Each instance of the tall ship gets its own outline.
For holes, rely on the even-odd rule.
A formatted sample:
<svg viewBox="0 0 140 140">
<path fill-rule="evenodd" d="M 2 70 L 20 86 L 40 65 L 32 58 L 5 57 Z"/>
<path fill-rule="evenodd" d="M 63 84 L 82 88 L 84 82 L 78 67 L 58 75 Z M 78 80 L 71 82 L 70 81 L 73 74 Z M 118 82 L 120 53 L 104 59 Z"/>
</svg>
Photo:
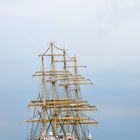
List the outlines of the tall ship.
<svg viewBox="0 0 140 140">
<path fill-rule="evenodd" d="M 27 107 L 31 110 L 32 116 L 27 121 L 29 128 L 29 132 L 27 140 L 93 140 L 91 126 L 96 125 L 97 121 L 92 117 L 96 110 L 96 106 L 91 104 L 86 100 L 82 98 L 80 86 L 84 85 L 93 84 L 90 80 L 84 77 L 80 74 L 78 69 L 87 66 L 79 66 L 77 62 L 77 58 L 75 54 L 73 57 L 69 57 L 67 50 L 57 47 L 55 43 L 50 42 L 46 51 L 40 54 L 39 55 L 41 62 L 41 66 L 39 70 L 35 72 L 32 76 L 34 77 L 38 77 L 40 85 L 40 89 L 38 94 L 35 100 L 31 100 Z"/>
</svg>

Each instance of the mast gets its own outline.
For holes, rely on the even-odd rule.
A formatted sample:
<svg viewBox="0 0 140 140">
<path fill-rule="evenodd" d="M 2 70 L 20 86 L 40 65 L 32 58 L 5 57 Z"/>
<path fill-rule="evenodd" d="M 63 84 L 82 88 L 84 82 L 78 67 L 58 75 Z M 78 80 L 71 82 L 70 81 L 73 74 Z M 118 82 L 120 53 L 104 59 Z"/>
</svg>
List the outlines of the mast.
<svg viewBox="0 0 140 140">
<path fill-rule="evenodd" d="M 67 82 L 64 87 L 65 88 L 66 96 L 66 117 L 69 117 L 69 113 L 68 104 L 68 97 L 69 99 L 68 90 L 68 84 L 67 86 L 68 82 L 67 78 L 68 78 L 66 74 L 65 78 L 65 82 Z M 66 57 L 66 52 L 64 48 L 63 53 L 64 65 L 63 70 L 64 68 L 64 73 L 68 72 L 67 71 L 67 64 L 66 60 L 67 62 Z M 67 128 L 66 129 L 69 134 L 70 132 L 70 128 L 69 124 L 70 126 L 69 121 L 67 121 L 67 127 L 66 125 Z"/>
<path fill-rule="evenodd" d="M 77 126 L 77 134 L 79 138 L 80 136 L 80 132 L 78 120 L 79 116 L 78 110 L 78 106 L 79 94 L 78 96 L 79 90 L 78 85 L 78 81 L 76 77 L 77 73 L 78 75 L 77 70 L 77 60 L 75 55 L 74 60 L 74 71 L 75 81 L 74 79 L 75 83 L 75 87 L 76 101 L 76 114 L 77 122 L 76 120 Z"/>
<path fill-rule="evenodd" d="M 43 92 L 42 90 L 43 98 L 43 103 L 44 103 L 42 108 L 43 114 L 43 120 L 46 120 L 46 92 L 45 79 L 45 69 L 44 62 L 44 58 L 42 55 L 41 59 L 42 65 L 42 88 Z M 43 127 L 45 131 L 46 129 L 46 124 L 47 123 L 43 122 Z"/>
<path fill-rule="evenodd" d="M 56 95 L 55 82 L 56 84 L 55 77 L 55 71 L 54 56 L 54 52 L 53 43 L 52 42 L 50 43 L 51 49 L 51 64 L 52 78 L 52 88 L 53 102 L 53 106 L 54 106 L 53 110 L 54 108 L 53 119 L 54 127 L 53 125 L 54 129 L 54 134 L 56 137 L 57 133 L 57 124 L 56 119 L 57 115 L 56 108 Z"/>
</svg>

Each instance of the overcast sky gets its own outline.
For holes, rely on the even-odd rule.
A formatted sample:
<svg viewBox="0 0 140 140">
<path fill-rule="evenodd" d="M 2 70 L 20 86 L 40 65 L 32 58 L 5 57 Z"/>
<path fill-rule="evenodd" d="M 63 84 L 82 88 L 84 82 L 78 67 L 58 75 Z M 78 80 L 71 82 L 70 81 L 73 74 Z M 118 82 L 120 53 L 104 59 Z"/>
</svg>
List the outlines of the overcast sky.
<svg viewBox="0 0 140 140">
<path fill-rule="evenodd" d="M 100 123 L 97 127 L 95 133 L 95 139 L 98 140 L 119 140 L 133 140 L 131 139 L 139 140 L 140 136 L 139 129 L 140 131 L 140 54 L 140 0 L 56 0 L 0 0 L 0 67 L 0 100 L 1 104 L 0 109 L 0 135 L 1 139 L 6 140 L 26 139 L 26 126 L 24 121 L 27 117 L 26 103 L 35 96 L 34 90 L 35 82 L 30 75 L 39 67 L 39 61 L 37 55 L 42 51 L 46 50 L 48 42 L 55 41 L 59 47 L 63 47 L 68 48 L 70 56 L 76 53 L 79 59 L 79 63 L 88 65 L 87 71 L 82 72 L 97 83 L 90 89 L 83 88 L 83 94 L 88 91 L 89 101 L 92 103 L 96 103 L 99 110 L 98 113 L 98 119 Z"/>
</svg>

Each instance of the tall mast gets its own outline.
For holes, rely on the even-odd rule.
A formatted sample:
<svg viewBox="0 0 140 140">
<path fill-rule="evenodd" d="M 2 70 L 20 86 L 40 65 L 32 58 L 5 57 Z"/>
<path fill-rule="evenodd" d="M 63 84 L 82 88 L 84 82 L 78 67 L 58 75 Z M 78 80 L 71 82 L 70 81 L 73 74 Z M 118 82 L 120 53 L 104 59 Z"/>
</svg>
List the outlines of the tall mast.
<svg viewBox="0 0 140 140">
<path fill-rule="evenodd" d="M 53 102 L 53 107 L 54 105 L 53 112 L 53 118 L 54 126 L 53 124 L 54 130 L 54 134 L 56 137 L 57 133 L 57 120 L 55 119 L 57 119 L 56 104 L 56 95 L 55 82 L 56 84 L 55 77 L 55 71 L 54 56 L 54 45 L 51 41 L 50 45 L 51 47 L 51 64 L 52 78 L 52 88 Z"/>
<path fill-rule="evenodd" d="M 78 82 L 77 78 L 76 78 L 78 73 L 77 70 L 77 61 L 76 56 L 75 54 L 74 61 L 74 72 L 75 80 L 74 78 L 75 84 L 75 88 L 76 102 L 76 114 L 77 122 L 76 120 L 77 126 L 77 134 L 80 139 L 80 131 L 78 119 L 79 117 L 78 107 L 79 95 L 79 91 Z"/>
<path fill-rule="evenodd" d="M 45 79 L 45 69 L 44 62 L 44 58 L 42 55 L 41 59 L 42 65 L 42 89 L 43 99 L 43 103 L 44 103 L 42 108 L 43 114 L 43 120 L 45 120 L 46 120 L 46 92 Z M 43 127 L 45 131 L 46 129 L 46 125 L 45 121 L 43 123 Z"/>
<path fill-rule="evenodd" d="M 65 76 L 65 82 L 67 82 L 64 86 L 66 94 L 66 117 L 69 117 L 69 113 L 68 104 L 68 100 L 69 96 L 68 91 L 68 78 L 66 74 Z M 67 71 L 67 64 L 66 60 L 67 62 L 66 57 L 66 52 L 67 51 L 63 50 L 64 63 L 64 67 L 63 67 L 65 75 Z M 70 126 L 69 121 L 67 121 L 67 122 L 66 128 L 67 126 L 66 130 L 68 131 L 69 134 L 70 130 L 70 128 L 69 124 Z"/>
</svg>

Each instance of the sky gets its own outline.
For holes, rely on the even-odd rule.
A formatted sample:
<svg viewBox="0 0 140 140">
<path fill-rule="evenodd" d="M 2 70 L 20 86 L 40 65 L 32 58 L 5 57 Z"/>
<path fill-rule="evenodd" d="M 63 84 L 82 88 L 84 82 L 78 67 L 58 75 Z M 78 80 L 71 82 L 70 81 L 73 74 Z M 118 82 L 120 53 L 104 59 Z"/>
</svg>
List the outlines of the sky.
<svg viewBox="0 0 140 140">
<path fill-rule="evenodd" d="M 40 62 L 39 61 L 38 54 L 46 49 L 49 42 L 54 40 L 58 46 L 69 50 L 69 54 L 72 55 L 76 53 L 80 64 L 87 65 L 88 69 L 81 72 L 86 76 L 92 79 L 96 83 L 91 87 L 82 87 L 83 96 L 88 99 L 90 103 L 96 104 L 98 109 L 97 115 L 97 119 L 100 123 L 95 127 L 94 138 L 96 140 L 133 140 L 140 140 L 140 134 L 139 132 L 140 128 L 140 73 L 140 1 L 138 0 L 58 0 L 0 0 L 0 82 L 0 137 L 4 140 L 15 140 L 17 139 L 26 140 L 27 128 L 25 121 L 28 117 L 28 111 L 26 107 L 29 101 L 35 97 L 37 93 L 35 91 L 35 81 L 31 76 L 39 67 Z"/>
</svg>

